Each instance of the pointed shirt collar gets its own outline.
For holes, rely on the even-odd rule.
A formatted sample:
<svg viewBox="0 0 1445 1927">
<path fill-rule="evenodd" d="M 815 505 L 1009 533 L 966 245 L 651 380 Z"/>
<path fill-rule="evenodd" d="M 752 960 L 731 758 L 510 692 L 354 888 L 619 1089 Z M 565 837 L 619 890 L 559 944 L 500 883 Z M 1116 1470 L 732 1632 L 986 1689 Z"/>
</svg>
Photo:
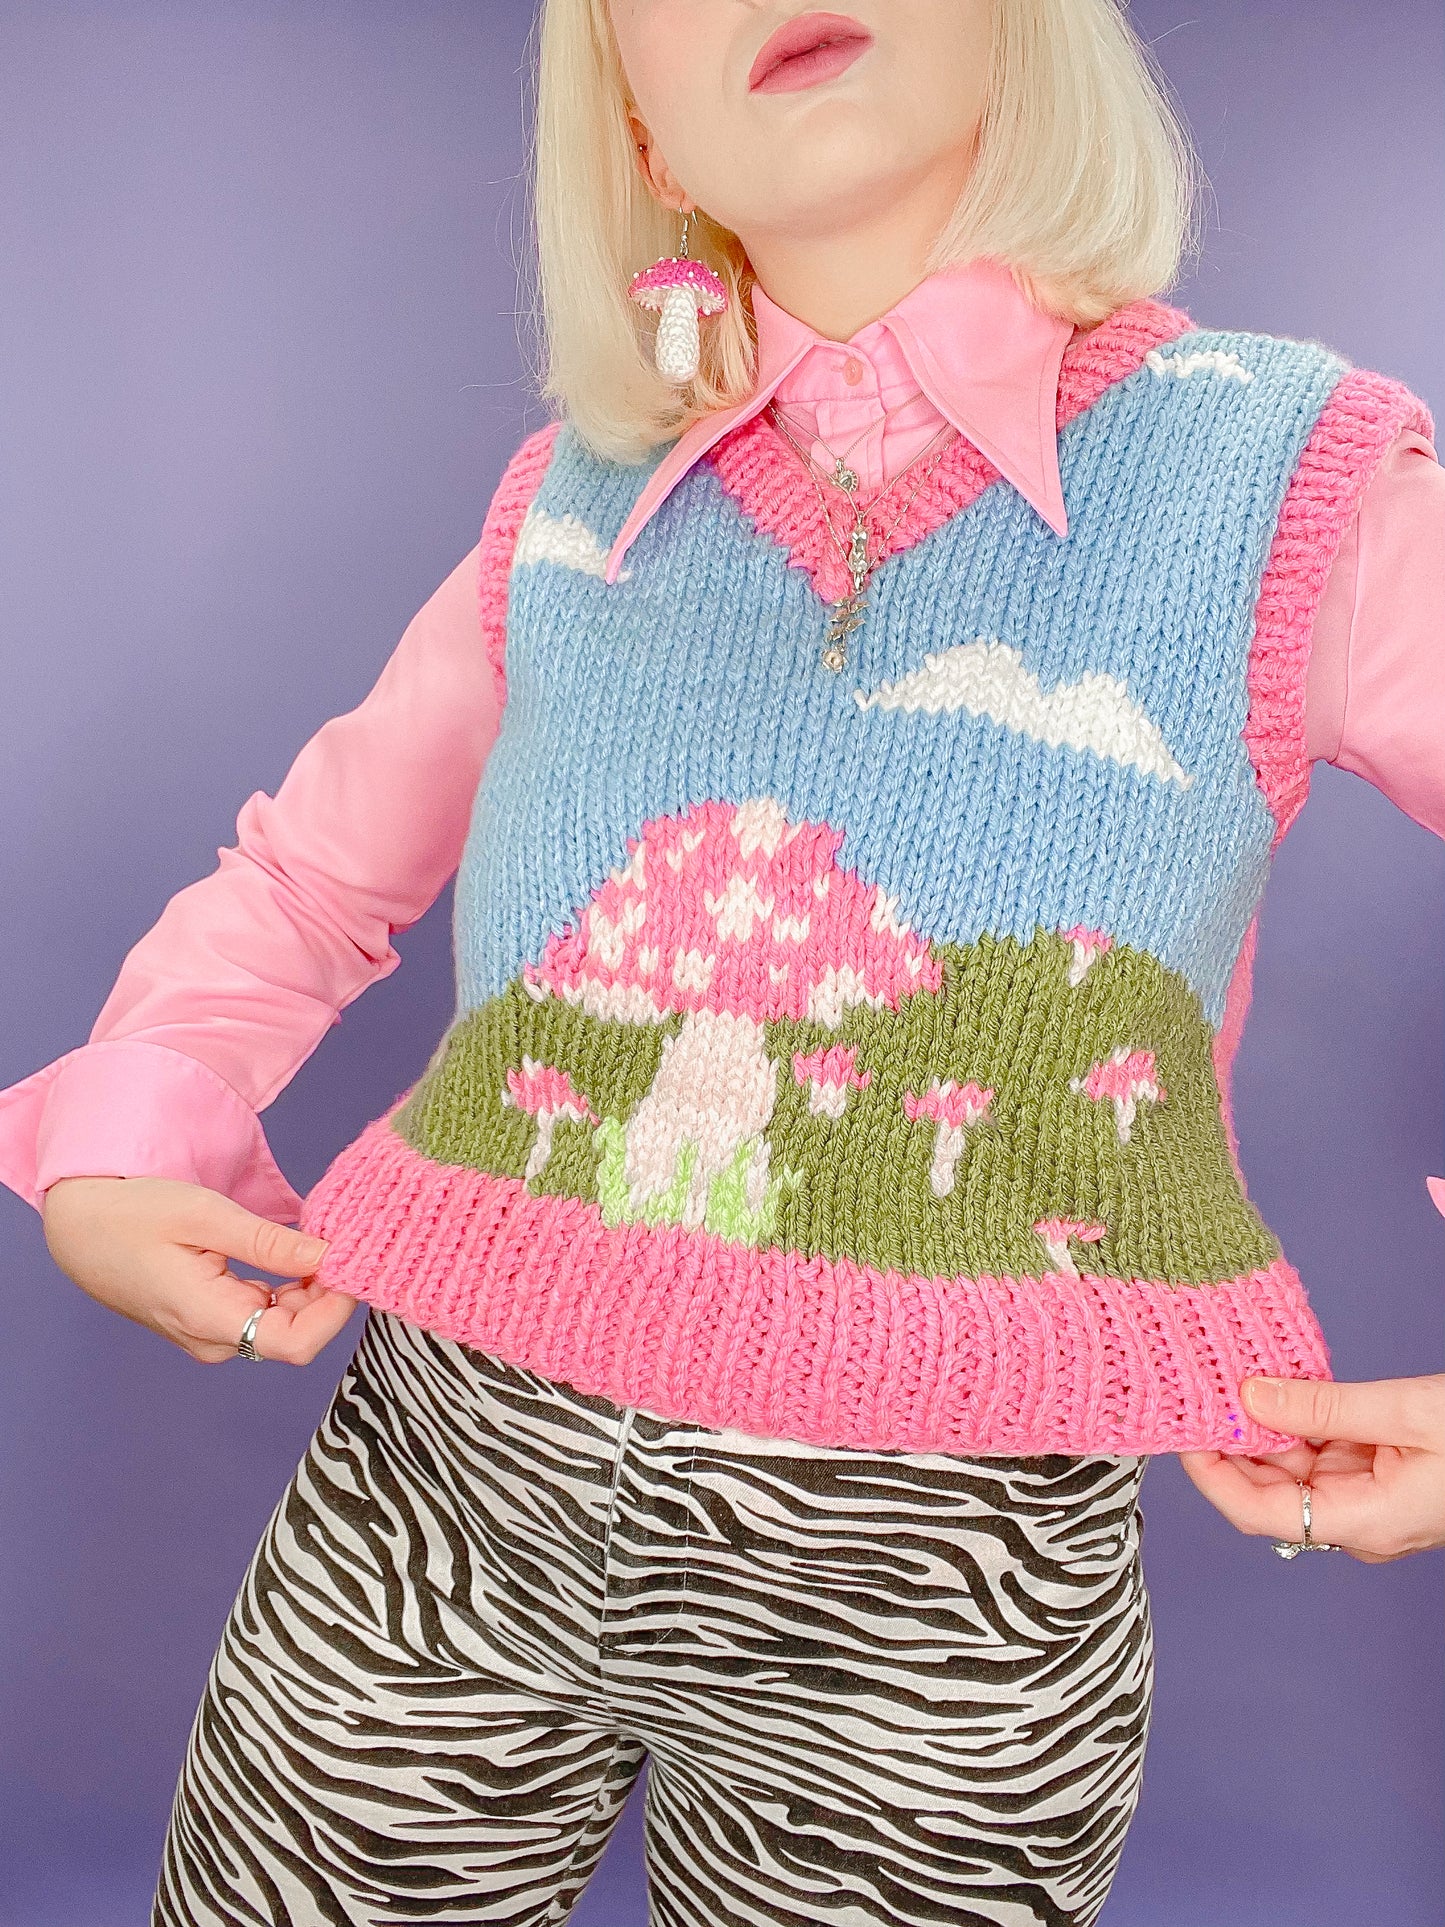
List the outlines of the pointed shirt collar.
<svg viewBox="0 0 1445 1927">
<path fill-rule="evenodd" d="M 1064 349 L 1075 331 L 1070 321 L 1039 311 L 1023 293 L 1009 269 L 990 259 L 935 270 L 879 319 L 891 333 L 923 393 L 947 420 L 982 452 L 1062 538 L 1068 533 L 1057 452 L 1057 394 Z M 750 396 L 732 408 L 714 411 L 690 426 L 671 447 L 645 485 L 609 551 L 604 579 L 615 583 L 626 549 L 679 482 L 725 434 L 757 415 L 822 337 L 772 301 L 757 283 L 752 295 L 758 345 L 758 382 Z"/>
</svg>

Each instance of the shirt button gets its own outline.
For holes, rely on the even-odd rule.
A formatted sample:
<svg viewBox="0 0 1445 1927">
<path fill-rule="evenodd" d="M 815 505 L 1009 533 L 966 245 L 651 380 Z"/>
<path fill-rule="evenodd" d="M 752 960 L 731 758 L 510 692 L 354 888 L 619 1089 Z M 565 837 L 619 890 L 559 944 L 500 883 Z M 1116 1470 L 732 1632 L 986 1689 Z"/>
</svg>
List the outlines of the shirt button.
<svg viewBox="0 0 1445 1927">
<path fill-rule="evenodd" d="M 850 355 L 844 364 L 843 371 L 844 380 L 851 386 L 856 385 L 863 379 L 863 366 L 857 357 Z"/>
</svg>

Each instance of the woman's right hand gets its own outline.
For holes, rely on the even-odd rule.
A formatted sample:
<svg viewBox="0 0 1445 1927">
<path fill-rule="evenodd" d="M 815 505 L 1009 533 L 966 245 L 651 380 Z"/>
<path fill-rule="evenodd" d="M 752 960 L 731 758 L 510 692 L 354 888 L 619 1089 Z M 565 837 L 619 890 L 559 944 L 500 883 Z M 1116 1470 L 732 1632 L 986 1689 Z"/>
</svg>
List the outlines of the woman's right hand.
<svg viewBox="0 0 1445 1927">
<path fill-rule="evenodd" d="M 305 1366 L 345 1325 L 358 1301 L 308 1280 L 327 1248 L 325 1241 L 254 1214 L 224 1195 L 193 1183 L 169 1179 L 76 1176 L 55 1181 L 44 1193 L 42 1211 L 46 1244 L 57 1265 L 92 1298 L 171 1341 L 201 1363 L 219 1363 L 234 1358 L 248 1315 L 271 1300 L 273 1287 L 228 1270 L 230 1258 L 300 1282 L 275 1289 L 275 1304 L 257 1324 L 252 1341 L 260 1357 Z"/>
</svg>

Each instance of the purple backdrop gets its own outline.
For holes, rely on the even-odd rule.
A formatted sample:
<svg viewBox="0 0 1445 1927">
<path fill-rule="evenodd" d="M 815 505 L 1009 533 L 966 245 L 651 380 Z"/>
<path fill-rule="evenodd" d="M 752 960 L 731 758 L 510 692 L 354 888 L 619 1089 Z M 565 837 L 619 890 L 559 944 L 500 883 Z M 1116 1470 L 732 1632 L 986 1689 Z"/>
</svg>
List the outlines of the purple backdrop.
<svg viewBox="0 0 1445 1927">
<path fill-rule="evenodd" d="M 212 867 L 249 792 L 274 788 L 307 735 L 363 696 L 413 612 L 472 543 L 505 457 L 544 413 L 530 397 L 515 328 L 525 0 L 193 0 L 160 5 L 5 0 L 0 88 L 0 667 L 0 875 L 5 1012 L 0 1085 L 83 1041 L 124 953 L 175 890 Z M 35 1213 L 0 1191 L 0 1625 L 3 1629 L 2 1927 L 140 1927 L 189 1722 L 222 1621 L 252 1548 L 354 1344 L 361 1318 L 307 1371 L 208 1370 L 84 1298 L 50 1263 Z M 1443 1900 L 1441 1555 L 1371 1569 L 1343 1559 L 1286 1564 L 1224 1525 L 1165 1458 L 1146 1482 L 1147 1558 L 1160 1645 L 1147 1789 L 1104 1920 L 1108 1927 L 1440 1927 Z M 1310 803 L 1279 854 L 1262 925 L 1256 997 L 1238 1071 L 1238 1119 L 1251 1188 L 1305 1277 L 1347 1378 L 1439 1369 L 1445 1232 L 1421 1181 L 1445 1166 L 1444 846 L 1366 785 L 1319 764 Z M 1144 0 L 1134 10 L 1183 99 L 1216 189 L 1202 272 L 1177 295 L 1201 322 L 1311 336 L 1407 381 L 1443 410 L 1442 16 L 1438 1 Z M 265 1116 L 276 1154 L 298 1188 L 415 1077 L 450 1014 L 449 893 L 400 944 L 406 967 L 360 1001 Z M 635 1798 L 576 1917 L 586 1927 L 641 1927 L 645 1911 Z"/>
</svg>

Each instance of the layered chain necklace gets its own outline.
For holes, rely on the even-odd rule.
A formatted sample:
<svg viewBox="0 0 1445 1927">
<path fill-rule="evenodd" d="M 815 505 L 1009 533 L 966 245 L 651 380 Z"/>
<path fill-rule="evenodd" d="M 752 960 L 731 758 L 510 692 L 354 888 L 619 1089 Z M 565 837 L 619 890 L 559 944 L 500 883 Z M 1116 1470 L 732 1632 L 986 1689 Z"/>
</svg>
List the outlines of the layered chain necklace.
<svg viewBox="0 0 1445 1927">
<path fill-rule="evenodd" d="M 941 438 L 952 436 L 951 424 L 945 422 L 914 459 L 865 506 L 855 499 L 860 479 L 856 471 L 847 465 L 846 456 L 863 436 L 856 437 L 841 456 L 828 448 L 834 467 L 827 479 L 848 497 L 854 520 L 845 540 L 839 538 L 812 456 L 790 431 L 781 410 L 774 401 L 767 409 L 780 434 L 802 461 L 815 485 L 830 538 L 853 583 L 850 592 L 831 606 L 820 660 L 830 671 L 839 672 L 845 667 L 847 638 L 863 623 L 868 580 L 887 554 L 887 544 L 921 488 L 946 451 L 941 450 L 918 477 L 901 510 L 878 541 L 877 549 L 870 553 L 867 515 L 911 473 Z"/>
</svg>

